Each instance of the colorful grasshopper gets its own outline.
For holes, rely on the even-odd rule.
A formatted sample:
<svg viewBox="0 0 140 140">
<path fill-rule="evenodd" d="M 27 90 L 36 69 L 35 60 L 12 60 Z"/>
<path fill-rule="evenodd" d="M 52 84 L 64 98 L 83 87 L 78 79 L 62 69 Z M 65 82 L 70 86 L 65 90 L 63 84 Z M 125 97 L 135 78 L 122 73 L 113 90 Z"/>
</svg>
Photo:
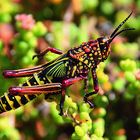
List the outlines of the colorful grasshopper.
<svg viewBox="0 0 140 140">
<path fill-rule="evenodd" d="M 33 58 L 45 55 L 48 51 L 50 51 L 54 53 L 61 54 L 59 57 L 43 65 L 32 68 L 16 70 L 7 70 L 3 72 L 3 76 L 6 78 L 18 77 L 31 76 L 27 81 L 22 84 L 21 84 L 17 87 L 11 87 L 9 88 L 9 92 L 4 93 L 4 95 L 0 97 L 0 113 L 14 109 L 24 105 L 35 98 L 40 94 L 45 94 L 45 99 L 47 99 L 50 95 L 61 94 L 60 109 L 60 115 L 63 115 L 63 106 L 65 98 L 65 89 L 76 82 L 87 78 L 90 70 L 92 71 L 93 80 L 94 86 L 94 91 L 89 93 L 85 94 L 84 99 L 85 102 L 89 103 L 90 106 L 93 107 L 93 104 L 89 102 L 87 98 L 92 95 L 97 93 L 99 90 L 98 80 L 95 71 L 99 63 L 102 62 L 107 59 L 110 53 L 111 47 L 110 43 L 111 43 L 114 38 L 122 32 L 128 30 L 134 30 L 134 28 L 127 28 L 117 32 L 120 28 L 129 18 L 132 14 L 134 12 L 131 12 L 129 16 L 119 25 L 109 37 L 102 37 L 98 38 L 95 40 L 90 40 L 74 47 L 65 52 L 62 51 L 54 48 L 48 48 L 43 52 L 39 54 L 34 56 Z M 87 86 L 85 83 L 85 87 Z"/>
</svg>

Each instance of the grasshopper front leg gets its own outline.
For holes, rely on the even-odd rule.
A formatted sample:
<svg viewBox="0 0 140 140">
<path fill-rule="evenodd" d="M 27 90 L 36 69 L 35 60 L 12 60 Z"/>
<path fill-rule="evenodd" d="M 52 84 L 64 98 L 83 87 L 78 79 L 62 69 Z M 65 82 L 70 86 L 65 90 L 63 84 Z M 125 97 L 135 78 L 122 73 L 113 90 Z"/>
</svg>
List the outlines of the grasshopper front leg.
<svg viewBox="0 0 140 140">
<path fill-rule="evenodd" d="M 63 107 L 65 99 L 65 89 L 71 85 L 78 81 L 80 81 L 84 79 L 86 79 L 86 81 L 87 81 L 87 77 L 89 73 L 89 71 L 85 70 L 86 71 L 82 71 L 78 73 L 78 75 L 79 77 L 74 78 L 70 78 L 66 80 L 62 81 L 62 95 L 60 103 L 60 115 L 63 115 Z M 85 87 L 86 85 L 87 87 L 87 82 L 86 83 Z"/>
<path fill-rule="evenodd" d="M 97 77 L 95 69 L 92 69 L 92 74 L 93 78 L 94 88 L 95 91 L 85 94 L 84 99 L 84 101 L 88 103 L 89 104 L 91 108 L 93 108 L 93 104 L 90 102 L 89 102 L 87 98 L 92 95 L 95 94 L 97 94 L 99 90 L 98 80 Z"/>
<path fill-rule="evenodd" d="M 60 104 L 60 114 L 58 114 L 62 116 L 63 114 L 63 109 L 65 98 L 65 89 L 76 82 L 79 81 L 83 80 L 84 78 L 82 75 L 81 77 L 71 78 L 63 81 L 62 84 L 62 94 Z"/>
<path fill-rule="evenodd" d="M 57 54 L 63 54 L 65 52 L 63 51 L 52 47 L 48 47 L 48 48 L 44 50 L 44 51 L 36 55 L 34 55 L 32 59 L 35 59 L 33 58 L 43 56 L 49 51 L 50 51 Z"/>
</svg>

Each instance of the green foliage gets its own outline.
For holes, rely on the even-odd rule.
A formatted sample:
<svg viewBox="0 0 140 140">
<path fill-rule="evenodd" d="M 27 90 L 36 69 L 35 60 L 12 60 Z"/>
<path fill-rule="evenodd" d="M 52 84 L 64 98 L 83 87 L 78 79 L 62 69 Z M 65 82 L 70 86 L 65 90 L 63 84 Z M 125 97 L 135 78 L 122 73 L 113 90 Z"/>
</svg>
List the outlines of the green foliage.
<svg viewBox="0 0 140 140">
<path fill-rule="evenodd" d="M 11 139 L 15 140 L 19 140 L 20 139 L 20 135 L 17 129 L 13 126 L 9 124 L 10 119 L 9 121 L 8 117 L 0 117 L 0 127 L 1 125 L 0 130 L 0 139 L 3 140 L 7 140 L 5 139 L 10 140 Z"/>
</svg>

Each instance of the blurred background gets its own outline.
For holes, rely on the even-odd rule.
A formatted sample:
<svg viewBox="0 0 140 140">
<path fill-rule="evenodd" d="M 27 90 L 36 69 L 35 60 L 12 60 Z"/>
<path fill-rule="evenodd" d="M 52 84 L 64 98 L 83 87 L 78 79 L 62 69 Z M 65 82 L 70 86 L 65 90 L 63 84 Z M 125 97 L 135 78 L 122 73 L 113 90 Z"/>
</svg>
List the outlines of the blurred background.
<svg viewBox="0 0 140 140">
<path fill-rule="evenodd" d="M 32 67 L 41 64 L 43 64 L 59 56 L 50 52 L 42 58 L 32 60 L 33 55 L 37 54 L 49 46 L 66 51 L 70 48 L 92 39 L 96 39 L 101 36 L 109 36 L 120 23 L 129 15 L 132 10 L 134 11 L 129 20 L 120 29 L 129 28 L 134 28 L 137 30 L 124 32 L 113 40 L 110 57 L 103 63 L 99 65 L 96 72 L 98 77 L 100 87 L 99 96 L 92 96 L 91 100 L 95 105 L 95 109 L 91 110 L 83 101 L 83 97 L 85 93 L 83 89 L 83 82 L 78 82 L 70 87 L 67 91 L 70 95 L 67 99 L 65 104 L 68 114 L 61 117 L 58 110 L 59 106 L 58 104 L 52 101 L 48 102 L 44 101 L 42 96 L 40 96 L 23 107 L 16 110 L 4 113 L 0 115 L 0 140 L 70 140 L 74 139 L 85 140 L 140 140 L 140 45 L 140 0 L 55 0 L 1 0 L 0 3 L 0 86 L 0 93 L 1 97 L 11 86 L 16 86 L 20 83 L 24 82 L 27 78 L 4 79 L 2 72 L 9 69 L 18 69 Z M 92 90 L 93 85 L 91 73 L 90 75 L 88 88 L 88 92 Z M 70 105 L 69 101 L 73 102 Z"/>
</svg>

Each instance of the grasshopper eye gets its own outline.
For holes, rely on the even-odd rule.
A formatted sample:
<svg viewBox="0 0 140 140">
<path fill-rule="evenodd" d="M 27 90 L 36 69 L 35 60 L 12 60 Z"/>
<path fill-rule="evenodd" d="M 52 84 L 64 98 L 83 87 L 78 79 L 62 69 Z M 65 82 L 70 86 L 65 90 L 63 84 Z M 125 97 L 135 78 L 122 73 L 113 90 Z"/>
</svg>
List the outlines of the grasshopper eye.
<svg viewBox="0 0 140 140">
<path fill-rule="evenodd" d="M 109 43 L 108 39 L 105 43 L 107 47 L 108 47 L 110 43 Z"/>
</svg>

